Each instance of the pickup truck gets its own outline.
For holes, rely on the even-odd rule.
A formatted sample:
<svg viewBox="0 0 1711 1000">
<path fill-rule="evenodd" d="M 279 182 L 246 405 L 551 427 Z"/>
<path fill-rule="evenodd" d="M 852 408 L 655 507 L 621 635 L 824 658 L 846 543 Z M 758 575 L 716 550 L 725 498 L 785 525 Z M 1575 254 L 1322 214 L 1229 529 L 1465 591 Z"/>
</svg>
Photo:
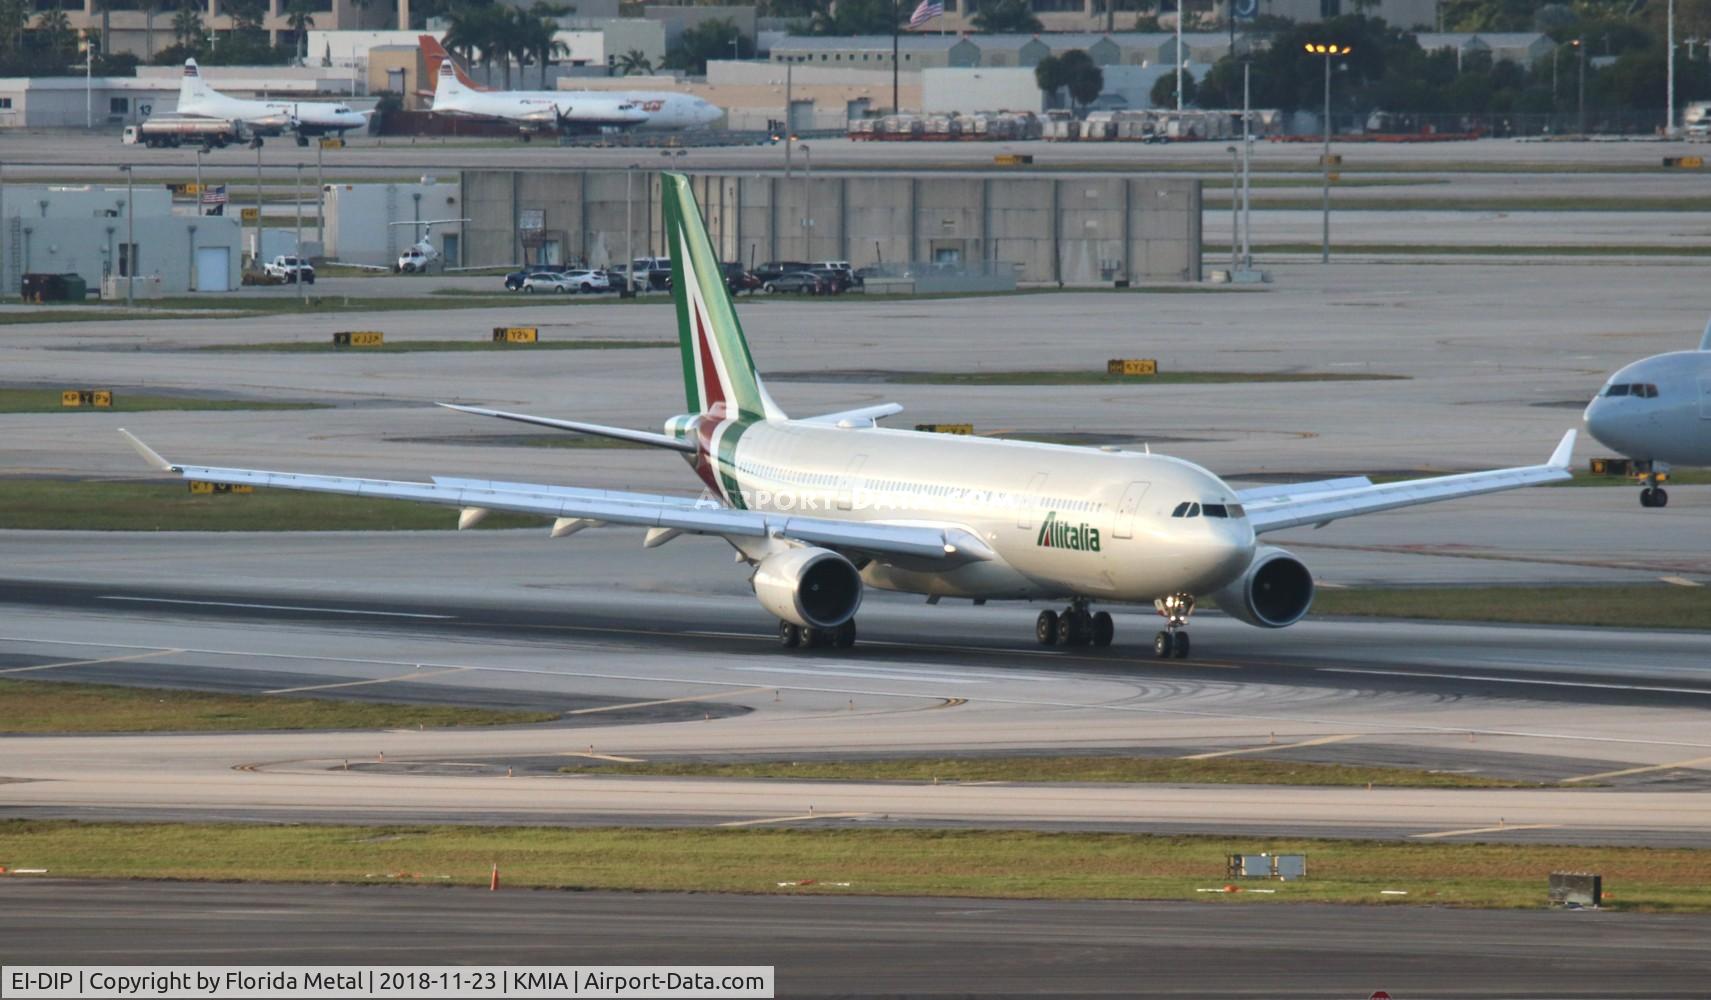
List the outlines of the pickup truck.
<svg viewBox="0 0 1711 1000">
<path fill-rule="evenodd" d="M 297 256 L 287 255 L 280 255 L 264 266 L 264 271 L 270 276 L 282 279 L 288 283 L 294 283 L 300 279 L 304 284 L 313 284 L 315 280 L 315 273 L 311 264 L 306 259 L 300 260 Z"/>
</svg>

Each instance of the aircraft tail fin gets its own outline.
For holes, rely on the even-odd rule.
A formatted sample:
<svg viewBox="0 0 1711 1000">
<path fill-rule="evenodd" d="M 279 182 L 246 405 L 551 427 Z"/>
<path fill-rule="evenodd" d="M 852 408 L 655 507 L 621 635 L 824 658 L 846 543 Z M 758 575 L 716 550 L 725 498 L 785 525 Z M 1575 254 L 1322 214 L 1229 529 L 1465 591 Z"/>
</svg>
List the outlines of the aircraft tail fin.
<svg viewBox="0 0 1711 1000">
<path fill-rule="evenodd" d="M 453 62 L 449 59 L 445 59 L 440 62 L 437 74 L 434 95 L 434 107 L 442 110 L 449 101 L 463 95 L 467 91 L 456 77 Z"/>
<path fill-rule="evenodd" d="M 1711 351 L 1711 321 L 1709 319 L 1698 348 L 1701 351 Z"/>
<path fill-rule="evenodd" d="M 783 420 L 785 414 L 769 396 L 755 368 L 730 296 L 722 265 L 708 235 L 687 175 L 667 172 L 661 176 L 667 242 L 672 260 L 672 293 L 677 314 L 687 402 L 691 413 L 711 413 L 723 409 L 725 416 Z"/>
<path fill-rule="evenodd" d="M 419 35 L 419 44 L 424 60 L 425 79 L 437 80 L 441 65 L 450 65 L 456 81 L 465 89 L 473 91 L 482 90 L 464 70 L 438 39 L 428 34 Z"/>
<path fill-rule="evenodd" d="M 192 105 L 197 101 L 210 95 L 210 91 L 200 73 L 197 62 L 193 57 L 185 61 L 182 78 L 178 106 L 180 110 L 185 110 L 188 105 Z"/>
</svg>

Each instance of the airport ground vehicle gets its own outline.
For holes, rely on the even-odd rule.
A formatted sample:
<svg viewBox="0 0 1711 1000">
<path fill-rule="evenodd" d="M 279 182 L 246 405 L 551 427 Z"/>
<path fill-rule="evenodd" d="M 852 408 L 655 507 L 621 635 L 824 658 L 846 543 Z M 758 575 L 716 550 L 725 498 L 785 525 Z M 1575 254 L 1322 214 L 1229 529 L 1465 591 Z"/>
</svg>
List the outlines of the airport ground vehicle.
<svg viewBox="0 0 1711 1000">
<path fill-rule="evenodd" d="M 303 259 L 290 255 L 279 255 L 264 266 L 265 273 L 273 277 L 282 279 L 289 283 L 294 283 L 300 280 L 305 284 L 314 284 L 316 279 L 314 268 L 307 259 Z"/>
<path fill-rule="evenodd" d="M 206 148 L 219 148 L 242 141 L 244 136 L 241 126 L 229 120 L 201 115 L 177 114 L 153 115 L 141 123 L 125 127 L 121 140 L 126 144 L 139 144 L 154 148 L 200 145 Z"/>
</svg>

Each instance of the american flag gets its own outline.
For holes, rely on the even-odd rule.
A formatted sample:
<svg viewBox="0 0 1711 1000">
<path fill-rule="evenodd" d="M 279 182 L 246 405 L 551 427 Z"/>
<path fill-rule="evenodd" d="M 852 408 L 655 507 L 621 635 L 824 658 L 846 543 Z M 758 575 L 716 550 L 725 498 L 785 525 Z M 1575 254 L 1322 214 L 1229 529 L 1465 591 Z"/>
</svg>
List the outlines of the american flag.
<svg viewBox="0 0 1711 1000">
<path fill-rule="evenodd" d="M 911 29 L 918 28 L 934 18 L 944 15 L 944 5 L 943 0 L 922 0 L 912 14 L 909 24 Z"/>
</svg>

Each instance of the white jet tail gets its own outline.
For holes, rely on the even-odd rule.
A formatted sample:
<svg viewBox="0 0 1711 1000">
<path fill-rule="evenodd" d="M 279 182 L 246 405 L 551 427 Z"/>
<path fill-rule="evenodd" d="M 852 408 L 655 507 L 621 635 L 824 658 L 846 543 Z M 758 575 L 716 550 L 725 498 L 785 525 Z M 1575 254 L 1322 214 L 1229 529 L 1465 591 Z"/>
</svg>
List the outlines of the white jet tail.
<svg viewBox="0 0 1711 1000">
<path fill-rule="evenodd" d="M 1708 322 L 1698 349 L 1703 352 L 1711 352 L 1711 321 Z"/>
<path fill-rule="evenodd" d="M 441 61 L 438 70 L 433 100 L 434 109 L 441 110 L 469 92 L 457 78 L 453 62 L 448 58 Z"/>
<path fill-rule="evenodd" d="M 199 72 L 198 64 L 193 57 L 185 61 L 177 110 L 185 111 L 191 106 L 211 96 L 211 92 Z"/>
</svg>

